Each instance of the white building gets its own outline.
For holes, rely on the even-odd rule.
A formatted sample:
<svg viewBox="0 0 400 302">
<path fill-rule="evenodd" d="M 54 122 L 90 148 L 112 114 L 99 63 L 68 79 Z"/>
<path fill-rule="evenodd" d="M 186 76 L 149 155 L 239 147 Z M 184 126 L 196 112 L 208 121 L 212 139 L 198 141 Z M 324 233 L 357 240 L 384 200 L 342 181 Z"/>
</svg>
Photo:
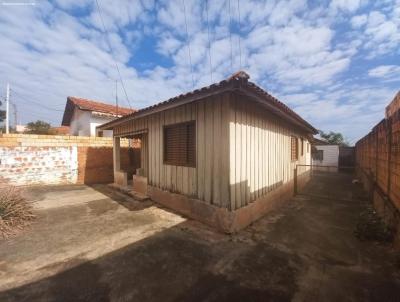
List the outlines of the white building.
<svg viewBox="0 0 400 302">
<path fill-rule="evenodd" d="M 112 137 L 112 130 L 99 131 L 96 135 L 96 127 L 100 125 L 133 112 L 136 111 L 128 108 L 118 107 L 109 104 L 76 97 L 68 96 L 62 122 L 62 126 L 69 126 L 69 131 L 70 135 L 85 136 L 101 136 Z"/>
<path fill-rule="evenodd" d="M 312 165 L 323 166 L 338 167 L 339 165 L 339 145 L 335 144 L 331 144 L 327 142 L 318 139 L 314 139 L 314 141 L 312 145 L 313 146 L 312 157 Z M 332 169 L 335 170 L 337 169 Z"/>
</svg>

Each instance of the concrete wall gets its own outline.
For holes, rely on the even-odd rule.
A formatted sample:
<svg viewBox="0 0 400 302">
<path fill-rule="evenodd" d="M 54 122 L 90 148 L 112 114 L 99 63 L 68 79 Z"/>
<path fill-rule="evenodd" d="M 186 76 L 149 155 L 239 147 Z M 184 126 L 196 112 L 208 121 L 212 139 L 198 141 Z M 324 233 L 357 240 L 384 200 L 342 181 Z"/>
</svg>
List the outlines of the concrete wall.
<svg viewBox="0 0 400 302">
<path fill-rule="evenodd" d="M 0 136 L 0 181 L 15 185 L 52 184 L 75 184 L 108 183 L 113 181 L 112 142 L 112 138 L 92 137 L 62 136 L 42 135 L 12 134 L 6 135 L 4 134 Z M 123 169 L 132 173 L 140 165 L 135 154 L 140 152 L 139 145 L 135 144 L 135 148 L 128 148 L 128 140 L 122 140 L 121 163 Z"/>
</svg>

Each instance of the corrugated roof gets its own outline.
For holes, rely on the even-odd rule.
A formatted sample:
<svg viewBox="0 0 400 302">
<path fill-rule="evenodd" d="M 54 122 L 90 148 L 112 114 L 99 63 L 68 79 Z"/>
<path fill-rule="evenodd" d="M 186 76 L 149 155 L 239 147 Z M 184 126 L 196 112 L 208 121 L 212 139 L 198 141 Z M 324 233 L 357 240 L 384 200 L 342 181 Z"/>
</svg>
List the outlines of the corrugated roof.
<svg viewBox="0 0 400 302">
<path fill-rule="evenodd" d="M 243 92 L 244 94 L 253 96 L 259 98 L 262 102 L 275 110 L 275 114 L 278 111 L 297 123 L 302 125 L 313 133 L 317 133 L 316 129 L 286 105 L 255 84 L 248 81 L 249 77 L 247 73 L 241 71 L 234 74 L 227 79 L 217 83 L 171 98 L 167 100 L 145 108 L 140 109 L 135 112 L 104 124 L 99 127 L 101 129 L 109 129 L 128 120 L 134 119 L 158 111 L 168 109 L 174 105 L 178 106 L 183 103 L 187 103 L 204 98 L 211 95 L 229 91 Z"/>
<path fill-rule="evenodd" d="M 87 99 L 73 96 L 68 96 L 66 105 L 63 117 L 62 124 L 64 126 L 69 126 L 72 118 L 73 112 L 75 107 L 81 110 L 90 111 L 106 114 L 117 117 L 125 116 L 134 112 L 136 110 L 123 107 L 118 107 L 118 108 L 114 105 Z"/>
</svg>

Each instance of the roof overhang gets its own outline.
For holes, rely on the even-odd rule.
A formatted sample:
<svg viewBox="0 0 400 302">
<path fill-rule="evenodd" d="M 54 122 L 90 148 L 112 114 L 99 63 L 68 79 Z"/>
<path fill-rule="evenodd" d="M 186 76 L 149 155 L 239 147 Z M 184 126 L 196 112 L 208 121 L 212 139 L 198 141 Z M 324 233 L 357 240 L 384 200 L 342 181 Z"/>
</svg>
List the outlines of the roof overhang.
<svg viewBox="0 0 400 302">
<path fill-rule="evenodd" d="M 111 130 L 115 127 L 128 121 L 133 120 L 183 105 L 209 97 L 226 92 L 231 92 L 248 97 L 252 100 L 261 105 L 269 111 L 308 133 L 315 134 L 319 133 L 316 129 L 300 117 L 296 118 L 278 106 L 276 104 L 277 100 L 265 92 L 259 92 L 260 88 L 256 89 L 250 88 L 246 81 L 242 80 L 238 80 L 236 81 L 226 81 L 224 85 L 220 85 L 214 84 L 205 88 L 191 92 L 183 96 L 182 95 L 159 104 L 142 109 L 134 113 L 106 123 L 97 127 L 100 130 Z M 281 104 L 289 110 L 286 106 Z"/>
</svg>

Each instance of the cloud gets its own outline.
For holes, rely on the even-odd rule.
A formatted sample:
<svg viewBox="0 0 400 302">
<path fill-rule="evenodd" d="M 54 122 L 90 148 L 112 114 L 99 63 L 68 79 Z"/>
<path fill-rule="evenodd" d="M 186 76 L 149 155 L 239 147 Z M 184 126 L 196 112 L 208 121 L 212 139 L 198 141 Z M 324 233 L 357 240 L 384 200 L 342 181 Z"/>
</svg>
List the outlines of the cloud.
<svg viewBox="0 0 400 302">
<path fill-rule="evenodd" d="M 332 9 L 339 9 L 348 12 L 354 12 L 360 7 L 361 1 L 359 0 L 333 0 L 330 5 Z"/>
<path fill-rule="evenodd" d="M 400 5 L 392 1 L 380 2 L 333 0 L 329 4 L 302 0 L 272 1 L 238 1 L 208 1 L 208 8 L 204 1 L 184 0 L 188 30 L 187 36 L 182 0 L 140 1 L 123 1 L 99 0 L 107 32 L 103 28 L 94 1 L 59 0 L 55 2 L 40 1 L 35 7 L 5 7 L 0 12 L 0 37 L 2 44 L 0 51 L 0 88 L 10 81 L 13 90 L 12 99 L 17 104 L 23 123 L 39 117 L 55 124 L 60 124 L 66 96 L 73 95 L 102 100 L 113 104 L 115 97 L 115 81 L 118 80 L 118 94 L 123 106 L 129 106 L 116 69 L 117 64 L 133 107 L 144 107 L 193 89 L 221 80 L 240 68 L 250 73 L 251 79 L 285 101 L 307 119 L 321 129 L 341 131 L 354 136 L 367 132 L 383 113 L 383 109 L 400 83 L 396 58 L 399 54 Z M 34 99 L 55 111 L 30 103 L 29 99 Z M 190 45 L 191 65 L 189 59 L 188 41 Z"/>
<path fill-rule="evenodd" d="M 366 24 L 366 23 L 368 19 L 367 15 L 363 14 L 364 15 L 358 15 L 351 18 L 351 23 L 354 28 L 359 28 Z"/>
<path fill-rule="evenodd" d="M 368 75 L 371 77 L 378 78 L 383 78 L 395 80 L 399 80 L 400 78 L 400 66 L 398 65 L 383 65 L 373 68 L 368 71 Z"/>
</svg>

